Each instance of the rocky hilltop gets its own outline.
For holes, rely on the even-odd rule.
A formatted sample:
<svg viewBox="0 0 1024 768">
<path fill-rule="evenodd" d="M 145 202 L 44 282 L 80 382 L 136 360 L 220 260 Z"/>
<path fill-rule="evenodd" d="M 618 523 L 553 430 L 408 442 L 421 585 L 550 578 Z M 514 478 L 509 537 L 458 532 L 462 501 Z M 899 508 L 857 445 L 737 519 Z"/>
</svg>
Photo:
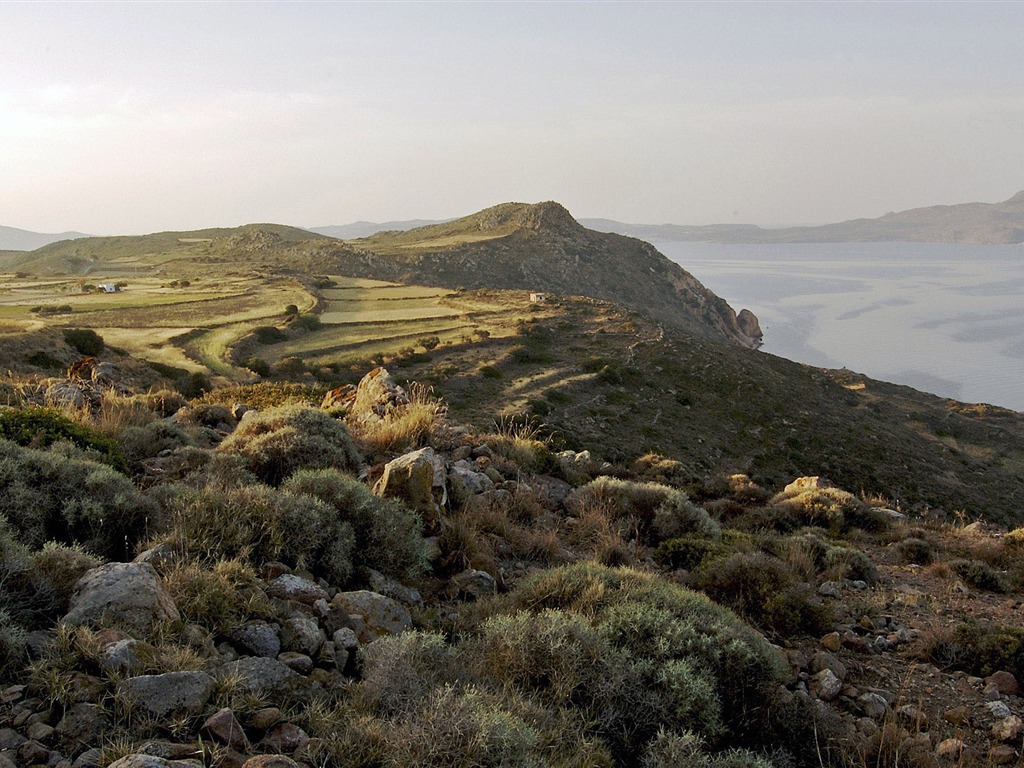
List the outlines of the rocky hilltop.
<svg viewBox="0 0 1024 768">
<path fill-rule="evenodd" d="M 615 302 L 644 313 L 664 323 L 699 336 L 729 340 L 753 348 L 760 343 L 760 330 L 755 319 L 748 310 L 741 324 L 730 305 L 648 243 L 629 237 L 592 231 L 579 224 L 564 207 L 551 201 L 537 204 L 509 203 L 492 207 L 462 219 L 401 232 L 387 232 L 351 242 L 352 250 L 338 254 L 338 264 L 346 274 L 455 288 L 501 288 L 586 296 Z"/>
</svg>

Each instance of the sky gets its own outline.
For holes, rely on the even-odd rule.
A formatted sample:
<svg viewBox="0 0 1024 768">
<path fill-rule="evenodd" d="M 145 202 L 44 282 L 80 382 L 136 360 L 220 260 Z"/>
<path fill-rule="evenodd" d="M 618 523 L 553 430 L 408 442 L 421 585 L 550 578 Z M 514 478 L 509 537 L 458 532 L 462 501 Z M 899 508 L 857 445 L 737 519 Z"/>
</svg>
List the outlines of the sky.
<svg viewBox="0 0 1024 768">
<path fill-rule="evenodd" d="M 768 226 L 825 223 L 926 205 L 1005 200 L 1024 187 L 1024 3 L 359 2 L 73 3 L 0 1 L 0 224 L 43 232 L 74 230 L 95 234 L 131 234 L 270 221 L 301 226 L 460 216 L 500 202 L 558 200 L 578 217 L 605 217 L 633 223 L 752 223 Z"/>
</svg>

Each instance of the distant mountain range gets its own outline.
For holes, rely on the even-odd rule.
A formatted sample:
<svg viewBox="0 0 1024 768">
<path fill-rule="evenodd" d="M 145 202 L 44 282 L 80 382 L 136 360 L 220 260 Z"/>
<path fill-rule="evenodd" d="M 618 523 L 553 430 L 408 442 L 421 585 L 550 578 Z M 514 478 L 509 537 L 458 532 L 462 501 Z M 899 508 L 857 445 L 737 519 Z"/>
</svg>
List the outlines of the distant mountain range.
<svg viewBox="0 0 1024 768">
<path fill-rule="evenodd" d="M 17 251 L 31 251 L 57 241 L 89 237 L 89 235 L 78 232 L 66 232 L 54 234 L 39 233 L 0 225 L 0 250 Z"/>
<path fill-rule="evenodd" d="M 920 242 L 998 244 L 1018 244 L 1024 242 L 1024 190 L 1006 201 L 992 204 L 976 203 L 931 206 L 887 214 L 875 219 L 864 218 L 820 226 L 767 229 L 752 225 L 721 224 L 704 226 L 629 224 L 607 219 L 580 219 L 580 223 L 593 230 L 617 233 L 654 241 L 685 241 L 727 243 L 803 243 L 899 241 Z"/>
</svg>

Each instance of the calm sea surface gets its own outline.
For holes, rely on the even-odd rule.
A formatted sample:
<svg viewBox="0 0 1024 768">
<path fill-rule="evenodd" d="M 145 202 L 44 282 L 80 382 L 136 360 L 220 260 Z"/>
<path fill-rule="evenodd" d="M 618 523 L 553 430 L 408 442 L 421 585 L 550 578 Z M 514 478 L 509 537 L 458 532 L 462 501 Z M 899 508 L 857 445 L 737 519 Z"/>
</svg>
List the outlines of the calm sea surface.
<svg viewBox="0 0 1024 768">
<path fill-rule="evenodd" d="M 655 242 L 657 249 L 685 268 L 739 311 L 746 306 L 758 316 L 765 335 L 763 351 L 821 367 L 845 367 L 870 376 L 969 402 L 984 402 L 1024 411 L 1024 246 L 985 246 L 952 244 L 878 243 L 725 245 L 699 243 Z"/>
</svg>

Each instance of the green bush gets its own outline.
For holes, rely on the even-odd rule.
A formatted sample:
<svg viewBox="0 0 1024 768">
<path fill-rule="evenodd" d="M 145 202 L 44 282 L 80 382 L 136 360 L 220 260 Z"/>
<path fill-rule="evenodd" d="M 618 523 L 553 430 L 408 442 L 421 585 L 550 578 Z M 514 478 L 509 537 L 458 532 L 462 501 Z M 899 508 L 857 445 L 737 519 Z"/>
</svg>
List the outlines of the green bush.
<svg viewBox="0 0 1024 768">
<path fill-rule="evenodd" d="M 762 629 L 783 635 L 791 635 L 800 631 L 819 633 L 827 631 L 831 617 L 827 607 L 818 599 L 809 585 L 797 581 L 790 568 L 780 560 L 765 553 L 737 553 L 700 569 L 695 575 L 695 584 L 712 599 L 734 610 Z"/>
<path fill-rule="evenodd" d="M 237 402 L 245 403 L 250 408 L 263 411 L 287 405 L 296 405 L 317 406 L 322 400 L 326 390 L 322 387 L 290 382 L 259 382 L 259 383 L 220 388 L 204 396 L 200 402 L 221 404 L 227 406 Z"/>
<path fill-rule="evenodd" d="M 664 539 L 677 538 L 685 534 L 694 533 L 716 538 L 720 535 L 719 527 L 703 509 L 692 503 L 684 493 L 675 489 L 653 483 L 642 483 L 602 477 L 573 492 L 568 501 L 569 508 L 577 512 L 591 505 L 602 505 L 610 511 L 612 518 L 631 529 L 636 529 L 644 542 L 653 545 Z"/>
<path fill-rule="evenodd" d="M 933 562 L 935 557 L 935 548 L 927 541 L 920 538 L 912 537 L 901 541 L 895 546 L 902 562 L 908 564 L 927 565 Z"/>
<path fill-rule="evenodd" d="M 1008 591 L 1007 578 L 986 562 L 975 560 L 957 559 L 949 562 L 949 565 L 956 574 L 971 586 L 978 589 L 1001 593 Z"/>
<path fill-rule="evenodd" d="M 37 448 L 45 448 L 59 442 L 66 442 L 86 451 L 94 452 L 101 461 L 119 469 L 125 468 L 125 459 L 119 446 L 113 439 L 71 420 L 52 408 L 29 407 L 21 409 L 0 409 L 0 437 L 22 446 Z"/>
<path fill-rule="evenodd" d="M 97 334 L 94 330 L 88 329 L 78 329 L 68 328 L 63 331 L 63 337 L 65 342 L 83 356 L 94 356 L 99 354 L 104 349 L 105 345 L 103 338 Z"/>
<path fill-rule="evenodd" d="M 694 570 L 707 560 L 717 560 L 726 556 L 732 551 L 729 547 L 708 537 L 697 534 L 689 534 L 683 536 L 666 540 L 659 545 L 656 554 L 658 561 L 669 568 L 676 569 Z"/>
<path fill-rule="evenodd" d="M 1001 670 L 1009 672 L 1019 679 L 1024 679 L 1024 628 L 989 624 L 982 625 L 976 622 L 959 624 L 950 634 L 934 638 L 927 649 L 928 659 L 941 668 L 962 670 L 978 676 L 984 677 Z"/>
<path fill-rule="evenodd" d="M 286 340 L 287 336 L 284 332 L 277 328 L 272 326 L 265 326 L 254 329 L 253 336 L 258 343 L 265 345 L 275 344 Z"/>
<path fill-rule="evenodd" d="M 296 470 L 332 468 L 351 472 L 360 468 L 361 458 L 345 425 L 320 409 L 298 406 L 284 406 L 246 418 L 219 447 L 219 451 L 244 457 L 249 470 L 262 480 L 272 485 L 278 485 Z"/>
<path fill-rule="evenodd" d="M 4 607 L 0 607 L 0 680 L 8 682 L 15 680 L 15 676 L 24 668 L 28 661 L 27 646 L 27 632 L 18 624 L 14 620 Z"/>
<path fill-rule="evenodd" d="M 270 364 L 264 359 L 254 356 L 249 356 L 242 366 L 262 377 L 267 377 L 271 375 L 272 370 Z"/>
<path fill-rule="evenodd" d="M 397 500 L 381 498 L 372 494 L 363 482 L 332 469 L 297 471 L 282 485 L 282 489 L 294 494 L 310 496 L 333 507 L 340 519 L 352 527 L 355 539 L 353 562 L 355 567 L 373 568 L 400 580 L 412 580 L 422 573 L 426 565 L 426 546 L 422 535 L 423 523 L 418 514 Z"/>
<path fill-rule="evenodd" d="M 192 399 L 200 397 L 213 389 L 213 385 L 209 376 L 199 371 L 194 371 L 188 373 L 175 381 L 175 386 L 182 395 L 188 399 Z"/>
<path fill-rule="evenodd" d="M 483 378 L 492 379 L 500 379 L 503 375 L 501 371 L 492 365 L 484 365 L 479 369 Z"/>
<path fill-rule="evenodd" d="M 120 434 L 120 443 L 129 467 L 136 472 L 141 469 L 141 462 L 158 456 L 162 452 L 196 444 L 196 440 L 178 424 L 162 420 L 158 420 L 142 426 L 129 426 L 124 428 Z"/>
<path fill-rule="evenodd" d="M 279 360 L 272 366 L 273 372 L 281 376 L 301 376 L 307 371 L 305 363 L 299 356 L 288 356 Z"/>
<path fill-rule="evenodd" d="M 385 637 L 365 647 L 362 655 L 363 671 L 360 692 L 382 713 L 388 715 L 412 711 L 419 707 L 435 687 L 457 681 L 460 676 L 454 648 L 448 644 L 443 635 L 416 631 L 409 631 L 396 636 Z"/>
<path fill-rule="evenodd" d="M 168 499 L 170 526 L 167 536 L 175 547 L 192 560 L 211 565 L 223 560 L 238 559 L 258 567 L 268 561 L 280 560 L 294 567 L 305 567 L 336 584 L 345 584 L 351 575 L 354 538 L 351 525 L 340 519 L 335 509 L 315 498 L 275 490 L 262 485 L 230 487 L 209 486 L 196 490 L 179 487 L 177 495 Z"/>
<path fill-rule="evenodd" d="M 143 533 L 152 508 L 129 480 L 108 466 L 84 458 L 58 445 L 47 451 L 22 448 L 7 440 L 0 440 L 0 513 L 8 519 L 20 540 L 36 550 L 49 540 L 68 544 L 79 543 L 91 551 L 115 559 L 126 556 Z"/>
<path fill-rule="evenodd" d="M 690 732 L 679 733 L 660 731 L 645 753 L 641 768 L 730 768 L 774 768 L 772 762 L 747 750 L 739 749 L 731 749 L 717 754 L 709 753 L 704 740 Z"/>
<path fill-rule="evenodd" d="M 534 625 L 521 618 L 513 621 L 518 635 L 502 639 L 495 630 L 501 623 L 492 624 L 492 643 L 515 644 L 520 636 L 528 647 L 542 649 L 545 643 L 557 649 L 565 646 L 566 659 L 549 661 L 549 671 L 567 665 L 566 677 L 537 682 L 563 692 L 568 680 L 607 673 L 600 657 L 604 648 L 610 649 L 604 658 L 617 658 L 618 663 L 609 680 L 589 679 L 590 697 L 602 695 L 606 684 L 612 689 L 621 679 L 620 698 L 598 724 L 621 717 L 609 737 L 622 764 L 638 764 L 647 741 L 654 738 L 659 727 L 686 726 L 705 736 L 721 734 L 738 743 L 754 743 L 767 736 L 765 725 L 770 718 L 776 690 L 784 675 L 781 658 L 761 636 L 705 596 L 670 583 L 650 574 L 583 563 L 546 571 L 527 578 L 499 603 L 505 611 L 528 611 L 536 617 Z M 538 645 L 552 623 L 536 620 L 538 616 L 552 617 L 551 610 L 564 613 L 556 633 Z M 518 674 L 516 664 L 530 666 L 535 657 L 528 655 L 517 661 L 512 652 L 506 662 Z M 527 680 L 536 673 L 523 668 Z"/>
<path fill-rule="evenodd" d="M 63 614 L 68 611 L 75 585 L 85 572 L 102 564 L 101 559 L 87 552 L 79 545 L 67 545 L 52 541 L 44 544 L 42 548 L 31 553 L 30 558 L 32 575 L 37 584 L 36 589 L 47 594 L 47 598 L 56 613 Z"/>
</svg>

